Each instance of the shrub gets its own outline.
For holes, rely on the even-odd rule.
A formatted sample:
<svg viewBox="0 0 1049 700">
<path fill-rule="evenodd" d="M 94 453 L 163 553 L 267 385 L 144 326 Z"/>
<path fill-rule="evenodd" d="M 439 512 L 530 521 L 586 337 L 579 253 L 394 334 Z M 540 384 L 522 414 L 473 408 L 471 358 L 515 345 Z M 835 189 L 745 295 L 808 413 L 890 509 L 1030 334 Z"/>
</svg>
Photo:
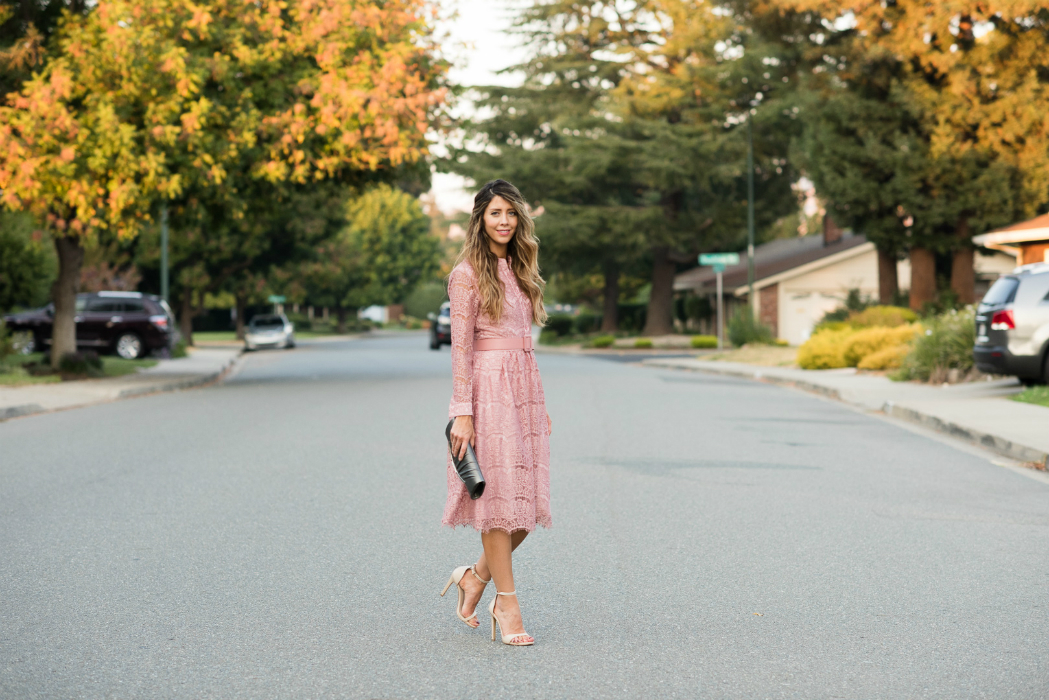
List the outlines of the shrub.
<svg viewBox="0 0 1049 700">
<path fill-rule="evenodd" d="M 649 338 L 637 338 L 634 343 L 634 348 L 641 349 L 651 349 L 653 346 L 653 341 Z"/>
<path fill-rule="evenodd" d="M 874 327 L 858 330 L 844 341 L 843 357 L 847 366 L 857 367 L 864 358 L 881 350 L 907 344 L 914 338 L 915 334 L 921 330 L 918 325 L 893 328 Z"/>
<path fill-rule="evenodd" d="M 546 330 L 552 332 L 558 337 L 566 335 L 572 332 L 574 321 L 572 315 L 562 314 L 549 315 L 546 325 Z"/>
<path fill-rule="evenodd" d="M 753 343 L 771 344 L 774 339 L 771 329 L 755 319 L 751 307 L 747 305 L 739 308 L 730 319 L 728 325 L 728 334 L 730 342 L 737 347 L 741 347 L 746 344 Z"/>
<path fill-rule="evenodd" d="M 171 357 L 176 359 L 180 358 L 184 358 L 188 356 L 187 345 L 185 339 L 180 339 L 174 346 L 171 351 Z"/>
<path fill-rule="evenodd" d="M 417 318 L 426 318 L 428 313 L 436 313 L 447 296 L 444 282 L 430 282 L 418 285 L 407 297 L 404 301 L 404 308 L 406 315 Z"/>
<path fill-rule="evenodd" d="M 825 314 L 818 325 L 822 325 L 826 323 L 839 322 L 846 321 L 852 313 L 860 312 L 873 305 L 872 299 L 863 295 L 859 289 L 849 289 L 843 304 L 843 305 Z"/>
<path fill-rule="evenodd" d="M 559 338 L 558 334 L 554 331 L 549 329 L 545 329 L 540 332 L 539 343 L 542 344 L 550 344 L 554 343 Z"/>
<path fill-rule="evenodd" d="M 966 374 L 974 367 L 973 350 L 975 339 L 974 306 L 958 311 L 952 310 L 924 321 L 925 332 L 917 336 L 910 352 L 905 359 L 900 370 L 894 377 L 898 379 L 918 379 L 924 381 L 943 381 L 952 368 Z"/>
<path fill-rule="evenodd" d="M 892 306 L 872 306 L 861 311 L 853 312 L 848 316 L 847 323 L 855 328 L 885 327 L 891 328 L 913 323 L 917 320 L 917 315 L 910 309 Z"/>
<path fill-rule="evenodd" d="M 59 364 L 60 371 L 65 374 L 76 375 L 86 375 L 90 377 L 100 377 L 104 375 L 102 362 L 97 353 L 89 350 L 63 354 L 61 358 Z"/>
<path fill-rule="evenodd" d="M 691 347 L 695 349 L 702 349 L 717 348 L 718 344 L 718 340 L 716 336 L 702 335 L 696 335 L 691 338 Z"/>
<path fill-rule="evenodd" d="M 798 365 L 804 369 L 823 369 L 842 368 L 848 366 L 844 354 L 847 339 L 856 333 L 852 328 L 843 329 L 821 329 L 799 348 L 797 359 Z"/>
<path fill-rule="evenodd" d="M 574 327 L 576 332 L 582 334 L 588 334 L 599 330 L 601 323 L 601 316 L 596 314 L 588 313 L 582 313 L 575 317 Z"/>
<path fill-rule="evenodd" d="M 596 348 L 606 348 L 612 346 L 615 340 L 615 337 L 611 335 L 603 335 L 595 338 L 591 341 L 591 345 Z"/>
<path fill-rule="evenodd" d="M 883 348 L 864 357 L 857 365 L 859 369 L 872 370 L 878 370 L 899 369 L 910 350 L 911 346 L 907 344 L 903 344 L 895 346 Z"/>
</svg>

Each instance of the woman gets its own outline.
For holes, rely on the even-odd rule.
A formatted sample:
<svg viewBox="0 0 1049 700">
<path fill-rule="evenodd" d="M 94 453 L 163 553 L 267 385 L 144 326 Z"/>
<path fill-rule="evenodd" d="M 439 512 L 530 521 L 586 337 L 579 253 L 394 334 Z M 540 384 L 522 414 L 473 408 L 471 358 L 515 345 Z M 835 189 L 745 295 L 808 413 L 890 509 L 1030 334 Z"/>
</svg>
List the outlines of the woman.
<svg viewBox="0 0 1049 700">
<path fill-rule="evenodd" d="M 550 527 L 549 464 L 549 437 L 552 425 L 545 408 L 544 394 L 532 348 L 531 326 L 544 324 L 543 283 L 538 267 L 538 244 L 527 206 L 519 191 L 507 181 L 493 180 L 478 191 L 459 261 L 450 276 L 449 295 L 451 302 L 453 395 L 450 406 L 452 452 L 462 457 L 468 444 L 473 445 L 487 484 L 483 496 L 473 501 L 458 478 L 450 456 L 448 462 L 448 496 L 442 523 L 449 526 L 470 525 L 481 532 L 483 552 L 475 565 L 455 568 L 442 596 L 453 583 L 457 586 L 457 617 L 473 629 L 479 626 L 475 610 L 487 583 L 494 579 L 497 593 L 489 606 L 494 642 L 497 623 L 504 645 L 531 646 L 535 640 L 525 632 L 514 584 L 512 553 L 538 524 Z"/>
</svg>

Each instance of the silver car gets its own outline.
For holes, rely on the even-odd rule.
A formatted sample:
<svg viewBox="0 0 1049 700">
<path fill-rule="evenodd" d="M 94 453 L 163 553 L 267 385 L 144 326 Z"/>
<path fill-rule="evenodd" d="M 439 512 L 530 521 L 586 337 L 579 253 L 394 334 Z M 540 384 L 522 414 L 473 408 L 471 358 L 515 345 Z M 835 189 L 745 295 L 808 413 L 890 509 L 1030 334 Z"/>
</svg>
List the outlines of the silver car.
<svg viewBox="0 0 1049 700">
<path fill-rule="evenodd" d="M 245 334 L 245 349 L 254 350 L 265 347 L 282 348 L 291 348 L 295 347 L 294 329 L 292 324 L 283 313 L 277 314 L 258 315 L 251 319 Z"/>
<path fill-rule="evenodd" d="M 1049 263 L 1038 263 L 1019 267 L 1011 274 L 1000 277 L 992 286 L 979 305 L 976 316 L 976 344 L 974 348 L 974 357 L 977 368 L 984 372 L 1016 376 L 1026 385 L 1049 383 Z"/>
</svg>

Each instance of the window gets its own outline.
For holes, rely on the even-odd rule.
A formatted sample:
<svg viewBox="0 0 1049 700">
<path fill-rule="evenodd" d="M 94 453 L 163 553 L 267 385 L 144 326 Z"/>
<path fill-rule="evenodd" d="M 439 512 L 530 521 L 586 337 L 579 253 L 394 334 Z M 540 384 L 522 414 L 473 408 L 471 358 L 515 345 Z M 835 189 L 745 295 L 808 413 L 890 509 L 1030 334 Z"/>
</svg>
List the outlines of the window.
<svg viewBox="0 0 1049 700">
<path fill-rule="evenodd" d="M 991 287 L 981 302 L 986 305 L 994 306 L 1007 304 L 1012 302 L 1015 298 L 1017 290 L 1019 286 L 1019 280 L 1014 277 L 1000 277 Z"/>
</svg>

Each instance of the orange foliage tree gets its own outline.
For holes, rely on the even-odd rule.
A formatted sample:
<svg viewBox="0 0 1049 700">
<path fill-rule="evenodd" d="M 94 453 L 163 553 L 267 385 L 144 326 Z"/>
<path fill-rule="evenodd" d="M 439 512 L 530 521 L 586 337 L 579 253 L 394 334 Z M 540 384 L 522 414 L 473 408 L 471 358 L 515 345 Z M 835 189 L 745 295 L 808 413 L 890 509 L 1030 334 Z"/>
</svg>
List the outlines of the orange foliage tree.
<svg viewBox="0 0 1049 700">
<path fill-rule="evenodd" d="M 1037 0 L 895 0 L 887 3 L 880 0 L 761 0 L 764 11 L 813 12 L 823 19 L 812 31 L 814 53 L 829 66 L 846 90 L 853 90 L 871 76 L 862 75 L 869 65 L 887 66 L 893 84 L 884 90 L 892 91 L 922 136 L 924 167 L 910 174 L 910 190 L 917 192 L 899 218 L 911 222 L 912 278 L 927 284 L 912 287 L 912 306 L 919 309 L 935 292 L 932 249 L 953 253 L 952 288 L 961 301 L 973 302 L 973 250 L 970 236 L 1024 216 L 1033 216 L 1049 199 L 1049 119 L 1045 107 L 1049 93 L 1049 54 L 1045 51 L 1049 20 L 1045 3 Z"/>
<path fill-rule="evenodd" d="M 397 167 L 423 158 L 432 111 L 442 102 L 444 65 L 434 58 L 425 0 L 211 0 L 101 0 L 87 16 L 67 15 L 56 36 L 48 62 L 0 110 L 0 186 L 3 206 L 34 212 L 51 229 L 59 259 L 59 276 L 52 292 L 55 305 L 52 363 L 75 348 L 74 302 L 85 240 L 98 236 L 134 237 L 162 200 L 197 199 L 221 205 L 231 218 L 245 217 L 266 187 L 299 186 Z"/>
</svg>

